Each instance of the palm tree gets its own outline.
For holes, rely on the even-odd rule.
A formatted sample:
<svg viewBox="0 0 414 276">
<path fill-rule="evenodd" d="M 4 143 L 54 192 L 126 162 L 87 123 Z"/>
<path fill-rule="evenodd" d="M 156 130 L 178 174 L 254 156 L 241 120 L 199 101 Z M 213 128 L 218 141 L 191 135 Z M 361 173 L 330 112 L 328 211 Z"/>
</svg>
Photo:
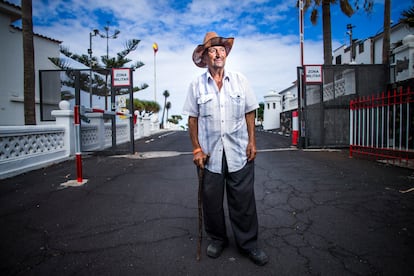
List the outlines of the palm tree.
<svg viewBox="0 0 414 276">
<path fill-rule="evenodd" d="M 160 108 L 159 104 L 157 102 L 151 101 L 143 101 L 138 99 L 134 99 L 133 102 L 134 110 L 143 111 L 144 111 L 147 113 L 155 113 L 159 112 Z M 129 105 L 129 99 L 127 99 L 126 104 L 128 107 Z"/>
<path fill-rule="evenodd" d="M 390 42 L 390 24 L 391 18 L 390 20 L 391 4 L 391 0 L 384 0 L 384 9 L 383 36 L 382 59 L 382 63 L 388 65 L 389 63 Z"/>
<path fill-rule="evenodd" d="M 164 107 L 161 121 L 160 126 L 161 130 L 164 126 L 164 117 L 167 101 L 167 99 L 170 95 L 168 90 L 166 90 L 163 92 L 163 96 L 165 97 L 164 103 Z"/>
<path fill-rule="evenodd" d="M 166 104 L 166 110 L 167 108 L 166 115 L 166 120 L 168 121 L 169 114 L 168 116 L 169 113 L 169 109 L 171 108 L 171 102 L 168 101 Z"/>
<path fill-rule="evenodd" d="M 22 12 L 22 32 L 24 64 L 24 113 L 25 125 L 36 125 L 35 100 L 35 79 L 34 56 L 33 33 L 32 8 L 32 0 L 21 0 Z"/>
<path fill-rule="evenodd" d="M 323 35 L 324 65 L 332 65 L 332 50 L 331 27 L 331 17 L 330 12 L 331 4 L 337 4 L 338 0 L 305 0 L 304 7 L 305 12 L 311 5 L 313 5 L 310 18 L 313 25 L 316 25 L 317 21 L 319 17 L 319 13 L 318 8 L 322 5 L 322 17 Z M 339 0 L 340 8 L 343 13 L 349 17 L 353 15 L 354 11 L 348 0 Z M 373 0 L 364 0 L 364 9 L 366 12 L 370 12 L 373 4 Z M 355 8 L 359 10 L 359 4 L 357 0 L 355 3 Z"/>
<path fill-rule="evenodd" d="M 407 24 L 411 27 L 414 27 L 414 5 L 407 10 L 405 10 L 401 13 L 402 17 L 400 19 L 401 22 Z"/>
<path fill-rule="evenodd" d="M 182 120 L 182 116 L 180 115 L 172 115 L 170 119 L 168 119 L 169 122 L 174 124 L 178 124 L 180 120 L 181 121 Z"/>
</svg>

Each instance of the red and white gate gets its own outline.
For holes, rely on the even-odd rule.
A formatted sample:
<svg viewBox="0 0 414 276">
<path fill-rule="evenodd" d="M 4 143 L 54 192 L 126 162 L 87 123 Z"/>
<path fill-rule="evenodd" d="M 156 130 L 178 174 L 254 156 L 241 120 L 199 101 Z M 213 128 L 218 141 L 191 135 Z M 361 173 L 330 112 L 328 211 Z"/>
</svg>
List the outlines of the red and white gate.
<svg viewBox="0 0 414 276">
<path fill-rule="evenodd" d="M 387 162 L 396 163 L 410 167 L 414 166 L 414 143 L 413 139 L 414 133 L 414 92 L 407 88 L 401 88 L 375 96 L 361 97 L 350 101 L 350 156 L 357 154 L 363 155 Z"/>
</svg>

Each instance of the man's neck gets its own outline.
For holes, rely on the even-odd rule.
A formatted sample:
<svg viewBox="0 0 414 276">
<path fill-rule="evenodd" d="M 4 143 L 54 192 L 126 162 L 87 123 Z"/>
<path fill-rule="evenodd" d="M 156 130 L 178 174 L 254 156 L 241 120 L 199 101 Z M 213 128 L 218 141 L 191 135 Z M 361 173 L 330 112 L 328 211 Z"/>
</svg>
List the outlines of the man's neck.
<svg viewBox="0 0 414 276">
<path fill-rule="evenodd" d="M 224 68 L 209 68 L 210 75 L 211 75 L 215 82 L 219 90 L 220 91 L 222 87 L 223 81 L 224 72 Z"/>
</svg>

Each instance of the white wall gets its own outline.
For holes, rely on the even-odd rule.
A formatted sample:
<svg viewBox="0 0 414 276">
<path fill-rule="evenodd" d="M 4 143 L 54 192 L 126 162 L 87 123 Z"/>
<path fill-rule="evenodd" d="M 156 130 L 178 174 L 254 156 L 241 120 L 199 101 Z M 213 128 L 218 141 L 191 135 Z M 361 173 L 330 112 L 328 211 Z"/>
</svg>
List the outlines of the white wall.
<svg viewBox="0 0 414 276">
<path fill-rule="evenodd" d="M 391 30 L 390 41 L 391 50 L 394 48 L 392 44 L 402 40 L 403 38 L 409 34 L 414 34 L 414 28 L 410 28 L 403 24 L 401 24 Z M 382 62 L 382 47 L 383 39 L 382 35 L 373 39 L 373 64 L 381 64 Z"/>
<path fill-rule="evenodd" d="M 10 101 L 11 98 L 15 98 L 22 97 L 23 87 L 23 70 L 22 66 L 23 62 L 22 49 L 21 47 L 16 47 L 17 45 L 22 45 L 21 33 L 9 27 L 10 21 L 9 17 L 2 14 L 0 14 L 0 36 L 2 41 L 0 44 L 0 59 L 2 62 L 3 71 L 0 75 L 0 125 L 16 125 L 19 120 L 15 117 L 15 112 L 18 112 L 18 105 Z"/>
<path fill-rule="evenodd" d="M 395 55 L 395 61 L 393 65 L 394 70 L 393 71 L 395 75 L 393 76 L 396 81 L 403 81 L 409 79 L 414 78 L 414 59 L 413 61 L 414 53 L 414 35 L 407 35 L 403 40 L 403 45 L 400 46 L 393 51 Z"/>
<path fill-rule="evenodd" d="M 0 35 L 1 39 L 0 48 L 0 57 L 3 69 L 0 75 L 0 125 L 24 125 L 24 83 L 23 74 L 24 70 L 23 63 L 23 57 L 22 34 L 21 30 L 10 27 L 10 20 L 7 15 L 0 13 Z M 35 66 L 35 84 L 36 116 L 37 124 L 40 124 L 39 91 L 39 70 L 57 69 L 48 59 L 48 57 L 59 57 L 59 42 L 38 36 L 34 36 Z"/>
<path fill-rule="evenodd" d="M 290 87 L 280 92 L 279 94 L 282 98 L 281 99 L 281 104 L 282 112 L 293 110 L 296 110 L 298 107 L 298 103 L 297 99 L 298 99 L 297 95 L 298 91 L 297 92 L 298 88 L 296 84 L 295 84 Z"/>
</svg>

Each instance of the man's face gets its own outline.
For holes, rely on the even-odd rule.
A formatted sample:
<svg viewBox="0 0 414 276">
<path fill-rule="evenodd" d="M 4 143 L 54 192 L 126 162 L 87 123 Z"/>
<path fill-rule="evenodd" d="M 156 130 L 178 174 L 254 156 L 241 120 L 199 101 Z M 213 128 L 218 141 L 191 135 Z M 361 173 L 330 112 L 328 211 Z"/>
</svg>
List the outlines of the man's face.
<svg viewBox="0 0 414 276">
<path fill-rule="evenodd" d="M 213 47 L 209 47 L 206 51 L 205 60 L 206 58 L 206 63 L 208 66 L 208 68 L 218 69 L 220 68 L 224 68 L 227 54 L 224 46 L 211 46 Z"/>
</svg>

